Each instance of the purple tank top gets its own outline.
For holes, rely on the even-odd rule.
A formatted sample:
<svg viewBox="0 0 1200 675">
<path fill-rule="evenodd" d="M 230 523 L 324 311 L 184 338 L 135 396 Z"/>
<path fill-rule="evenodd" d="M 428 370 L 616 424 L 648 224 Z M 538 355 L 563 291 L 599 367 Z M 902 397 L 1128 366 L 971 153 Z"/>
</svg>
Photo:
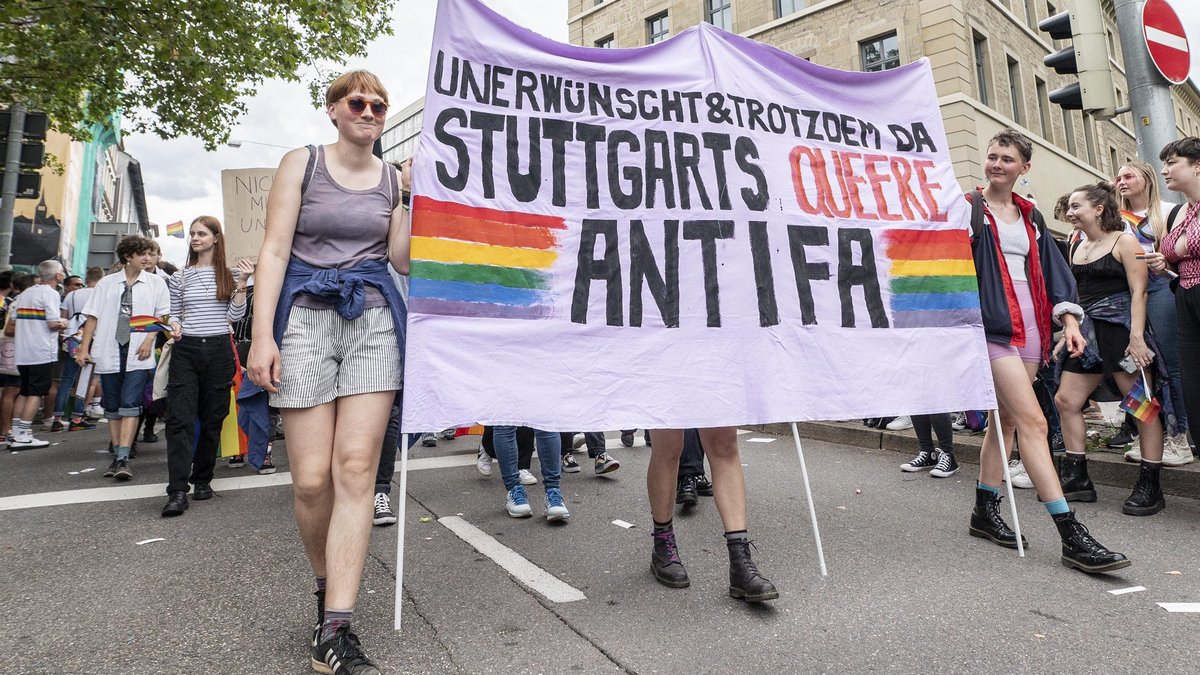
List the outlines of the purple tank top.
<svg viewBox="0 0 1200 675">
<path fill-rule="evenodd" d="M 385 260 L 387 256 L 387 243 L 391 214 L 398 203 L 399 193 L 395 170 L 384 162 L 379 184 L 367 190 L 352 190 L 335 183 L 326 166 L 324 146 L 318 145 L 309 150 L 315 154 L 315 161 L 310 162 L 311 176 L 307 171 L 292 247 L 292 255 L 315 267 L 344 269 L 351 268 L 365 260 Z M 375 288 L 366 288 L 366 308 L 387 306 L 383 297 Z M 297 298 L 296 305 L 316 309 L 328 309 L 330 304 L 309 296 L 302 295 Z"/>
</svg>

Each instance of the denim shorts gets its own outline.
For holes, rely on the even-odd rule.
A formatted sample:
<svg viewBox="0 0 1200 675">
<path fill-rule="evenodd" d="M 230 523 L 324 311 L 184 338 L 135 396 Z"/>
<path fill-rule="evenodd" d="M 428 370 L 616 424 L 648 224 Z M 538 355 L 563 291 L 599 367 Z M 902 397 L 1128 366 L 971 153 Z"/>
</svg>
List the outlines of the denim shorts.
<svg viewBox="0 0 1200 675">
<path fill-rule="evenodd" d="M 115 373 L 100 374 L 102 393 L 102 405 L 105 419 L 114 420 L 130 417 L 137 417 L 141 415 L 145 387 L 153 370 L 141 370 L 125 371 L 129 346 L 120 347 L 119 357 L 121 370 Z"/>
<path fill-rule="evenodd" d="M 354 321 L 344 319 L 333 309 L 315 309 L 293 305 L 280 345 L 281 363 L 281 378 L 278 393 L 270 395 L 270 405 L 279 408 L 308 408 L 327 403 L 344 396 L 398 390 L 402 383 L 402 360 L 393 326 L 391 311 L 388 307 L 368 308 Z"/>
</svg>

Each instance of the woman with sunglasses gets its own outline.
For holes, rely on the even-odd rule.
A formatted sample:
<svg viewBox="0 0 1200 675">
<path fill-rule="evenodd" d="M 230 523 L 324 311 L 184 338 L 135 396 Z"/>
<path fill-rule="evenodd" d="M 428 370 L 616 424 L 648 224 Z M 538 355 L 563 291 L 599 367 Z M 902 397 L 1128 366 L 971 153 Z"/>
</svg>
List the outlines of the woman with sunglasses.
<svg viewBox="0 0 1200 675">
<path fill-rule="evenodd" d="M 1189 136 L 1170 143 L 1159 153 L 1164 165 L 1162 172 L 1168 189 L 1183 195 L 1188 203 L 1160 241 L 1159 250 L 1146 256 L 1147 266 L 1157 274 L 1171 276 L 1176 300 L 1179 357 L 1184 406 L 1191 421 L 1200 420 L 1200 138 Z"/>
<path fill-rule="evenodd" d="M 371 530 L 375 472 L 393 401 L 401 385 L 406 309 L 388 269 L 389 262 L 400 274 L 408 274 L 409 229 L 401 199 L 401 180 L 395 169 L 372 154 L 373 143 L 381 136 L 388 107 L 387 92 L 375 74 L 354 70 L 336 79 L 326 91 L 326 113 L 337 131 L 337 142 L 290 151 L 281 161 L 268 199 L 266 231 L 258 262 L 249 373 L 254 382 L 269 392 L 272 405 L 282 410 L 293 483 L 295 513 L 302 541 L 315 576 L 318 623 L 311 640 L 313 669 L 323 673 L 377 675 L 380 671 L 367 659 L 350 627 Z"/>
<path fill-rule="evenodd" d="M 1172 213 L 1179 214 L 1179 205 L 1162 200 L 1154 167 L 1147 162 L 1134 160 L 1120 167 L 1114 179 L 1118 205 L 1125 223 L 1125 230 L 1134 236 L 1147 254 L 1153 254 L 1169 229 L 1168 219 Z M 1169 384 L 1173 401 L 1180 402 L 1182 395 L 1182 382 L 1178 340 L 1177 312 L 1168 274 L 1148 270 L 1147 301 L 1146 314 L 1159 348 L 1158 355 L 1169 374 Z M 1187 438 L 1187 416 L 1182 406 L 1177 406 L 1175 410 L 1178 433 L 1164 439 L 1163 464 L 1167 466 L 1178 466 L 1193 461 Z M 1140 464 L 1142 458 L 1139 449 L 1135 447 L 1125 453 L 1126 460 Z M 1130 415 L 1126 415 L 1126 425 L 1136 424 Z"/>
</svg>

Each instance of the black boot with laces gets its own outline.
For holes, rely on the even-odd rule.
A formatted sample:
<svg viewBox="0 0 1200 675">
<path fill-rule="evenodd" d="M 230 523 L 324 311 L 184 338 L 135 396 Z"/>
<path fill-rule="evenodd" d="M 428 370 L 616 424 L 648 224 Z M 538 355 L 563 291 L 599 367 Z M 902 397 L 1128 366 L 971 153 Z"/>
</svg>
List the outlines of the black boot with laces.
<svg viewBox="0 0 1200 675">
<path fill-rule="evenodd" d="M 1017 548 L 1016 533 L 1009 527 L 1000 514 L 1001 495 L 985 489 L 977 487 L 976 494 L 976 504 L 971 516 L 969 533 L 973 536 L 987 539 L 1000 546 L 1013 549 Z M 1022 535 L 1022 545 L 1028 549 L 1029 544 Z"/>
<path fill-rule="evenodd" d="M 1062 564 L 1091 574 L 1109 572 L 1130 566 L 1131 562 L 1123 554 L 1109 551 L 1092 537 L 1085 526 L 1076 520 L 1074 511 L 1053 515 L 1053 519 L 1062 539 Z"/>
<path fill-rule="evenodd" d="M 1122 508 L 1122 512 L 1128 515 L 1139 516 L 1147 516 L 1155 514 L 1165 508 L 1165 499 L 1161 490 L 1160 477 L 1162 464 L 1142 461 L 1139 476 L 1131 494 L 1125 501 Z"/>
<path fill-rule="evenodd" d="M 730 574 L 729 595 L 734 598 L 743 599 L 749 602 L 760 602 L 778 598 L 779 594 L 773 583 L 762 575 L 751 558 L 750 549 L 753 543 L 748 539 L 737 539 L 727 541 L 730 564 Z"/>
<path fill-rule="evenodd" d="M 652 570 L 657 582 L 672 588 L 681 588 L 690 586 L 690 580 L 677 551 L 673 530 L 653 534 Z"/>
<path fill-rule="evenodd" d="M 1064 497 L 1069 502 L 1096 502 L 1097 494 L 1088 474 L 1086 455 L 1067 453 L 1063 456 L 1060 466 L 1060 482 Z"/>
</svg>

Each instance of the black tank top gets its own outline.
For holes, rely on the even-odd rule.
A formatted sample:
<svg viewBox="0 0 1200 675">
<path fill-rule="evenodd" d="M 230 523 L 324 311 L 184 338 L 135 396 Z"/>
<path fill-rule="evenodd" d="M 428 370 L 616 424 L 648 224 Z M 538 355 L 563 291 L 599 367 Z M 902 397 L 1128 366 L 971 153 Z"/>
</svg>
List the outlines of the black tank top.
<svg viewBox="0 0 1200 675">
<path fill-rule="evenodd" d="M 1086 307 L 1103 298 L 1117 294 L 1130 292 L 1125 269 L 1112 253 L 1116 245 L 1104 256 L 1088 263 L 1078 264 L 1074 263 L 1074 254 L 1080 243 L 1077 241 L 1071 248 L 1070 267 L 1077 282 L 1077 289 L 1080 304 Z"/>
</svg>

